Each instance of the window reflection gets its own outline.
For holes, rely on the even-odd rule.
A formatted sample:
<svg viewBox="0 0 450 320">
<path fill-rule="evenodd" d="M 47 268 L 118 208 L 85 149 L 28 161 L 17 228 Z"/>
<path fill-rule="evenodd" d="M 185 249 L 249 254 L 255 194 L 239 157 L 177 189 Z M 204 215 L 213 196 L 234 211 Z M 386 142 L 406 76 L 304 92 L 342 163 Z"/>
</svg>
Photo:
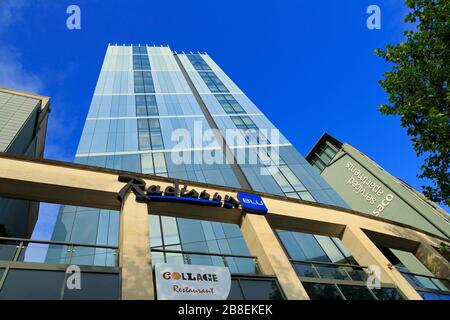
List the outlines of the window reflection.
<svg viewBox="0 0 450 320">
<path fill-rule="evenodd" d="M 305 283 L 304 283 L 303 284 L 303 285 L 311 300 L 341 300 L 343 299 L 337 288 L 334 285 L 330 284 Z"/>
<path fill-rule="evenodd" d="M 432 272 L 416 257 L 414 253 L 406 251 L 379 246 L 379 248 L 389 261 L 401 272 L 403 276 L 417 291 L 425 300 L 431 300 L 440 299 L 441 295 L 446 296 L 450 295 L 450 283 L 445 279 L 437 279 Z"/>
<path fill-rule="evenodd" d="M 0 300 L 7 300 L 15 299 L 26 300 L 33 300 L 40 299 L 51 300 L 60 299 L 61 289 L 64 277 L 64 272 L 50 271 L 24 270 L 15 270 L 10 270 L 0 291 Z"/>
<path fill-rule="evenodd" d="M 392 288 L 382 288 L 378 289 L 372 289 L 372 291 L 376 296 L 379 300 L 403 300 L 402 296 L 400 295 L 396 289 Z"/>
<path fill-rule="evenodd" d="M 360 286 L 338 285 L 339 288 L 346 298 L 348 300 L 375 300 L 374 296 L 371 293 L 367 287 L 361 286 Z"/>
<path fill-rule="evenodd" d="M 81 289 L 77 290 L 71 290 L 67 289 L 65 281 L 65 271 L 47 270 L 17 269 L 11 268 L 6 274 L 4 282 L 0 289 L 0 300 L 51 300 L 70 299 L 102 299 L 115 300 L 119 298 L 119 273 L 114 273 L 81 272 Z M 0 269 L 0 280 L 5 273 L 3 269 Z"/>
<path fill-rule="evenodd" d="M 222 223 L 189 219 L 166 217 L 151 215 L 149 217 L 150 231 L 150 241 L 152 248 L 152 253 L 153 261 L 203 265 L 224 266 L 228 267 L 231 273 L 238 274 L 258 274 L 259 270 L 255 259 L 251 257 L 247 246 L 243 238 L 239 226 L 234 224 Z"/>
<path fill-rule="evenodd" d="M 117 300 L 119 297 L 119 278 L 118 274 L 96 273 L 89 273 L 85 272 L 81 274 L 81 281 L 82 285 L 79 290 L 64 290 L 63 300 Z"/>
<path fill-rule="evenodd" d="M 17 244 L 9 244 L 5 242 L 7 241 L 3 241 L 3 243 L 0 243 L 0 260 L 12 261 L 14 257 L 17 250 Z"/>
<path fill-rule="evenodd" d="M 276 230 L 277 235 L 278 235 L 290 258 L 294 260 L 307 261 L 330 262 L 337 263 L 352 264 L 356 262 L 351 255 L 345 248 L 340 239 L 325 236 L 309 234 L 305 233 L 280 230 Z"/>
<path fill-rule="evenodd" d="M 267 278 L 268 277 L 260 278 L 252 278 L 234 277 L 232 281 L 230 293 L 227 300 L 283 300 L 283 296 L 279 287 L 275 279 Z"/>
</svg>

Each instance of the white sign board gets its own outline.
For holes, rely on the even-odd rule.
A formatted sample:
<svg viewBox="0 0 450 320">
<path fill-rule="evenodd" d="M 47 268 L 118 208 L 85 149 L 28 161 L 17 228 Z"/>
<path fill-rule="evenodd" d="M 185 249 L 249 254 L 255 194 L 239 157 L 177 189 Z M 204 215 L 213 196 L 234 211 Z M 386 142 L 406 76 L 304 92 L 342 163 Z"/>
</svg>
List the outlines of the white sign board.
<svg viewBox="0 0 450 320">
<path fill-rule="evenodd" d="M 176 264 L 160 263 L 155 265 L 155 276 L 157 296 L 157 300 L 224 300 L 228 297 L 231 286 L 231 276 L 228 267 L 218 267 L 198 265 L 188 265 Z"/>
</svg>

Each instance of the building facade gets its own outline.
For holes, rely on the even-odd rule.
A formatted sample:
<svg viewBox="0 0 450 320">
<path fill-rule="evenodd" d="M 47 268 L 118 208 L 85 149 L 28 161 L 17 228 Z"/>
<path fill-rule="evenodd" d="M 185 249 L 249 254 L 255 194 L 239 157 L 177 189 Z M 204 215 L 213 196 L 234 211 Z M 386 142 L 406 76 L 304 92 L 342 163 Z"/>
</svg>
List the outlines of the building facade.
<svg viewBox="0 0 450 320">
<path fill-rule="evenodd" d="M 250 196 L 263 204 L 265 209 L 258 212 L 251 210 L 241 196 L 246 190 L 64 162 L 45 160 L 33 160 L 0 154 L 0 196 L 86 208 L 86 214 L 97 215 L 93 208 L 119 211 L 118 246 L 77 243 L 69 241 L 48 241 L 0 237 L 0 299 L 161 299 L 157 268 L 152 269 L 162 258 L 154 254 L 166 253 L 166 261 L 176 266 L 199 268 L 209 265 L 229 270 L 231 275 L 228 299 L 247 300 L 257 299 L 338 300 L 394 300 L 449 299 L 450 264 L 440 247 L 444 244 L 450 246 L 450 240 L 407 225 L 349 209 L 270 194 L 251 192 Z M 149 212 L 163 219 L 172 218 L 211 223 L 214 234 L 220 224 L 224 232 L 234 231 L 237 238 L 241 236 L 248 251 L 247 255 L 177 250 L 156 249 L 154 245 L 155 236 Z M 79 271 L 79 289 L 69 286 L 71 274 Z M 50 261 L 41 253 L 59 251 L 58 259 Z M 177 185 L 187 185 L 188 192 L 175 192 Z"/>
<path fill-rule="evenodd" d="M 438 205 L 428 199 L 421 193 L 403 181 L 390 174 L 369 157 L 359 150 L 347 143 L 343 143 L 325 133 L 308 154 L 306 158 L 317 170 L 321 175 L 345 201 L 349 204 L 352 209 L 413 226 L 443 237 L 450 237 L 450 221 L 449 214 Z"/>
<path fill-rule="evenodd" d="M 310 201 L 347 207 L 345 203 L 315 171 L 282 134 L 278 133 L 273 125 L 207 54 L 195 54 L 175 53 L 169 47 L 108 45 L 105 57 L 89 110 L 75 159 L 77 163 L 205 183 L 245 189 Z M 165 251 L 172 250 L 248 255 L 249 251 L 242 238 L 238 226 L 158 216 L 151 214 L 150 220 L 154 258 L 162 261 L 182 259 L 182 255 Z M 68 241 L 106 245 L 117 245 L 119 213 L 111 211 L 63 206 L 60 211 L 52 238 L 56 241 Z M 191 262 L 215 262 L 212 257 L 195 256 Z M 192 135 L 182 140 L 176 138 L 187 133 Z M 58 257 L 48 256 L 52 261 Z"/>
<path fill-rule="evenodd" d="M 49 98 L 46 97 L 8 89 L 0 88 L 0 152 L 5 153 L 35 158 L 41 158 L 43 157 L 49 110 Z M 30 236 L 37 220 L 39 203 L 0 198 L 0 236 L 6 235 L 20 237 L 26 237 Z"/>
<path fill-rule="evenodd" d="M 159 299 L 155 263 L 227 268 L 231 275 L 231 287 L 228 299 L 368 300 L 449 299 L 450 263 L 439 250 L 442 244 L 449 244 L 448 238 L 400 223 L 352 210 L 213 61 L 207 54 L 178 54 L 166 47 L 109 45 L 73 164 L 46 160 L 30 160 L 0 154 L 0 196 L 61 204 L 51 241 L 0 238 L 0 299 Z M 80 267 L 82 284 L 80 290 L 69 290 L 66 285 L 68 266 Z"/>
</svg>

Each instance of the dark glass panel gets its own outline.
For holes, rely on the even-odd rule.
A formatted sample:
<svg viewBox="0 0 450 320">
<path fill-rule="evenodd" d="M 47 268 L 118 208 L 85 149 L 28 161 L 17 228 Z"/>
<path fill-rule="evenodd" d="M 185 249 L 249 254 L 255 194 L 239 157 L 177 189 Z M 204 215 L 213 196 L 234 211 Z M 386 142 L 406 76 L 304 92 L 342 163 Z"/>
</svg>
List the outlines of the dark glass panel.
<svg viewBox="0 0 450 320">
<path fill-rule="evenodd" d="M 133 54 L 147 54 L 147 50 L 146 46 L 133 46 Z"/>
<path fill-rule="evenodd" d="M 151 139 L 152 149 L 163 149 L 163 142 L 161 132 L 151 132 L 150 135 Z"/>
<path fill-rule="evenodd" d="M 440 289 L 438 290 L 445 291 L 449 291 L 450 287 L 450 282 L 446 279 L 437 279 L 431 278 L 431 280 L 434 284 L 435 285 Z"/>
<path fill-rule="evenodd" d="M 198 70 L 212 70 L 199 54 L 189 54 L 187 56 L 191 63 L 197 71 Z"/>
<path fill-rule="evenodd" d="M 402 296 L 400 295 L 396 289 L 392 288 L 382 288 L 378 289 L 372 289 L 372 291 L 376 296 L 379 300 L 403 300 Z"/>
<path fill-rule="evenodd" d="M 303 283 L 303 285 L 311 300 L 342 300 L 342 297 L 337 289 L 334 285 L 323 284 L 311 283 Z"/>
<path fill-rule="evenodd" d="M 296 241 L 297 245 L 304 253 L 307 259 L 306 260 L 314 261 L 318 261 L 331 262 L 325 252 L 319 244 L 316 239 L 312 234 L 309 234 L 297 232 L 292 232 L 293 237 Z"/>
<path fill-rule="evenodd" d="M 347 274 L 339 267 L 337 266 L 327 265 L 323 265 L 315 264 L 314 266 L 322 278 L 335 279 L 347 280 L 351 280 Z"/>
<path fill-rule="evenodd" d="M 136 105 L 139 106 L 145 106 L 146 102 L 146 100 L 145 96 L 141 95 L 136 95 L 135 97 Z"/>
<path fill-rule="evenodd" d="M 352 280 L 357 281 L 366 281 L 368 276 L 367 277 L 367 273 L 362 269 L 361 269 L 354 267 L 341 267 L 341 269 L 345 270 L 350 276 Z"/>
<path fill-rule="evenodd" d="M 12 261 L 14 257 L 17 250 L 17 244 L 13 243 L 15 244 L 0 243 L 0 260 Z"/>
<path fill-rule="evenodd" d="M 228 238 L 241 237 L 242 237 L 242 234 L 240 229 L 238 225 L 234 224 L 224 223 L 223 225 L 222 223 L 222 227 L 226 237 Z"/>
<path fill-rule="evenodd" d="M 424 300 L 441 300 L 438 294 L 437 294 L 430 292 L 421 291 L 417 291 Z"/>
<path fill-rule="evenodd" d="M 217 76 L 211 71 L 200 71 L 199 73 L 205 83 L 211 91 L 212 92 L 229 92 Z"/>
<path fill-rule="evenodd" d="M 191 220 L 192 219 L 177 218 L 179 232 L 181 241 L 183 246 L 183 250 L 200 251 L 202 250 L 194 250 L 196 243 L 200 242 L 204 242 L 206 241 L 201 223 L 201 221 Z M 194 245 L 194 248 L 190 249 L 186 249 L 188 248 L 184 247 L 190 244 Z"/>
<path fill-rule="evenodd" d="M 136 106 L 136 112 L 137 116 L 147 116 L 147 109 L 144 104 L 144 106 Z"/>
<path fill-rule="evenodd" d="M 160 130 L 160 126 L 159 121 L 158 119 L 148 119 L 149 123 L 150 130 L 158 130 L 158 131 Z"/>
<path fill-rule="evenodd" d="M 212 261 L 212 257 L 207 255 L 186 254 L 185 254 L 184 255 L 184 260 L 186 264 L 202 265 L 206 265 L 209 266 L 213 265 Z M 206 251 L 204 250 L 197 250 L 200 251 Z"/>
<path fill-rule="evenodd" d="M 227 300 L 244 300 L 244 296 L 242 294 L 239 284 L 238 280 L 234 279 L 232 279 L 231 282 L 231 287 L 230 292 L 228 296 Z"/>
<path fill-rule="evenodd" d="M 339 288 L 342 292 L 348 301 L 349 300 L 374 300 L 374 298 L 370 292 L 367 287 L 361 286 L 357 286 L 339 285 Z"/>
<path fill-rule="evenodd" d="M 245 255 L 249 256 L 250 254 L 246 243 L 242 236 L 243 235 L 241 235 L 233 237 L 227 236 L 227 240 L 230 250 L 232 254 L 241 255 Z"/>
<path fill-rule="evenodd" d="M 277 230 L 277 233 L 283 245 L 287 251 L 289 255 L 290 258 L 297 260 L 306 260 L 307 258 L 305 254 L 301 248 L 298 245 L 296 241 L 293 236 L 293 234 L 294 233 L 285 231 Z"/>
<path fill-rule="evenodd" d="M 135 93 L 144 93 L 144 87 L 143 85 L 139 85 L 135 84 Z"/>
<path fill-rule="evenodd" d="M 253 258 L 228 257 L 224 257 L 227 263 L 230 268 L 230 272 L 234 273 L 245 274 L 259 274 L 259 271 L 257 267 L 256 262 Z M 232 270 L 235 269 L 237 270 Z"/>
<path fill-rule="evenodd" d="M 147 115 L 150 116 L 157 116 L 158 114 L 158 110 L 156 105 L 147 105 Z"/>
<path fill-rule="evenodd" d="M 81 272 L 81 289 L 74 289 L 70 290 L 65 287 L 63 299 L 72 300 L 115 300 L 119 299 L 119 274 L 95 273 Z"/>
<path fill-rule="evenodd" d="M 139 132 L 138 136 L 139 146 L 139 150 L 149 150 L 151 149 L 150 136 L 148 132 Z"/>
<path fill-rule="evenodd" d="M 413 277 L 420 287 L 428 288 L 434 290 L 439 290 L 439 288 L 429 277 L 421 276 L 414 275 Z"/>
<path fill-rule="evenodd" d="M 245 300 L 281 300 L 283 299 L 280 291 L 275 280 L 254 280 L 247 279 L 243 280 L 240 280 L 241 287 L 244 294 Z"/>
<path fill-rule="evenodd" d="M 305 277 L 310 277 L 317 278 L 319 277 L 317 273 L 314 269 L 311 264 L 295 262 L 293 265 L 297 275 Z"/>
<path fill-rule="evenodd" d="M 22 270 L 11 269 L 8 273 L 6 279 L 0 292 L 0 299 L 5 299 L 34 300 L 38 299 L 45 300 L 49 300 L 60 299 L 61 291 L 64 279 L 64 272 L 52 271 Z"/>
<path fill-rule="evenodd" d="M 415 276 L 409 274 L 403 273 L 402 274 L 403 276 L 408 282 L 409 283 L 413 286 L 415 286 L 413 287 L 419 286 L 418 282 L 416 281 Z"/>
</svg>

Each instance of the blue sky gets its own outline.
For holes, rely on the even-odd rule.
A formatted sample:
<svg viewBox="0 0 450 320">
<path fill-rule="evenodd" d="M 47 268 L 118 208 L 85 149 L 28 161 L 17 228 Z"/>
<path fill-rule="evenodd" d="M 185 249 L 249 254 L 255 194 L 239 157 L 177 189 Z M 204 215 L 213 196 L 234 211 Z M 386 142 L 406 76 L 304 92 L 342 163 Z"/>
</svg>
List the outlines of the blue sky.
<svg viewBox="0 0 450 320">
<path fill-rule="evenodd" d="M 51 97 L 51 113 L 45 154 L 47 158 L 72 161 L 75 153 L 106 49 L 108 43 L 169 44 L 174 51 L 206 51 L 288 138 L 305 155 L 324 131 L 359 148 L 390 172 L 419 189 L 422 182 L 416 178 L 421 162 L 413 151 L 405 130 L 400 127 L 399 118 L 380 115 L 376 106 L 385 102 L 387 97 L 377 82 L 390 67 L 372 51 L 402 39 L 406 9 L 401 0 L 281 1 L 168 1 L 46 0 L 0 0 L 0 85 L 39 93 Z M 47 238 L 54 222 L 54 210 L 49 206 L 42 212 L 35 238 Z M 66 25 L 66 9 L 71 3 L 81 7 L 81 30 L 67 30 Z M 381 30 L 369 30 L 366 26 L 366 7 L 376 3 L 381 9 Z"/>
</svg>

